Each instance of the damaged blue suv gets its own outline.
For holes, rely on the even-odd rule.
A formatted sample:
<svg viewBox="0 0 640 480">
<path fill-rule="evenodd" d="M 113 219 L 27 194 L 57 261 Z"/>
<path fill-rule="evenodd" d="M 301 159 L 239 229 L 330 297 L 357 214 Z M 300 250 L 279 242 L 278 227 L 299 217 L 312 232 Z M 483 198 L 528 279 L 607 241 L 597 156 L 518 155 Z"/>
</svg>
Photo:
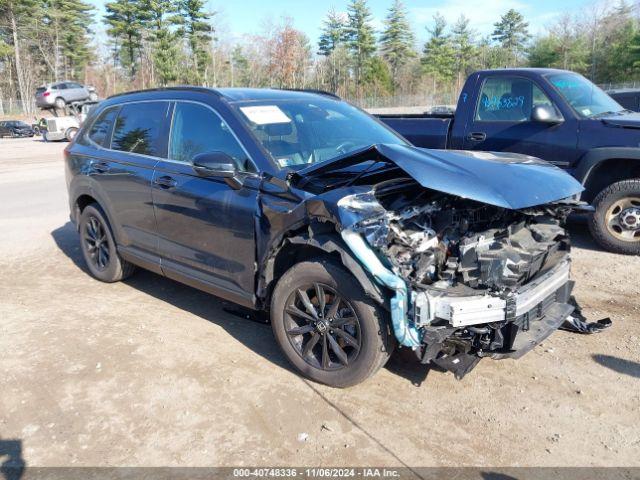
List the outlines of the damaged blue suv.
<svg viewBox="0 0 640 480">
<path fill-rule="evenodd" d="M 141 267 L 255 310 L 269 312 L 274 335 L 285 356 L 305 377 L 341 388 L 359 383 L 383 366 L 397 345 L 412 349 L 423 363 L 433 363 L 462 377 L 483 357 L 518 358 L 572 318 L 569 242 L 563 223 L 570 212 L 589 208 L 577 200 L 583 187 L 567 173 L 536 158 L 515 154 L 418 149 L 371 116 L 330 94 L 299 91 L 181 87 L 128 93 L 102 101 L 65 152 L 71 217 L 79 231 L 82 251 L 91 275 L 107 283 L 122 280 Z"/>
</svg>

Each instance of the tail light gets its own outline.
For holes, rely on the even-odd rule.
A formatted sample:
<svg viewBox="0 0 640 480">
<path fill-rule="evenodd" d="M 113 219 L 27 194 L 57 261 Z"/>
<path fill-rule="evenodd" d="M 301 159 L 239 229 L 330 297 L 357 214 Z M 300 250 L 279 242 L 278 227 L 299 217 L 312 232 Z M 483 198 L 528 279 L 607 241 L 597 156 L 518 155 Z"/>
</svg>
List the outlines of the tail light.
<svg viewBox="0 0 640 480">
<path fill-rule="evenodd" d="M 43 97 L 45 97 L 49 96 L 51 92 L 50 92 L 47 91 L 43 93 Z"/>
</svg>

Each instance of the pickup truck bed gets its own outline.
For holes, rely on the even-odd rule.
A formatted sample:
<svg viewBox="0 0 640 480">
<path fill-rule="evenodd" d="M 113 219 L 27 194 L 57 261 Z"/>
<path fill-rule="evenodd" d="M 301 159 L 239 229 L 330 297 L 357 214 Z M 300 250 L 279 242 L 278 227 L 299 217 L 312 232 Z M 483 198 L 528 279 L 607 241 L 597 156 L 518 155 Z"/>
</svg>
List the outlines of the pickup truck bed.
<svg viewBox="0 0 640 480">
<path fill-rule="evenodd" d="M 413 144 L 421 147 L 437 149 L 446 149 L 448 144 L 448 138 L 451 124 L 453 117 L 439 117 L 417 114 L 419 115 L 376 115 L 379 119 L 401 134 Z"/>
</svg>

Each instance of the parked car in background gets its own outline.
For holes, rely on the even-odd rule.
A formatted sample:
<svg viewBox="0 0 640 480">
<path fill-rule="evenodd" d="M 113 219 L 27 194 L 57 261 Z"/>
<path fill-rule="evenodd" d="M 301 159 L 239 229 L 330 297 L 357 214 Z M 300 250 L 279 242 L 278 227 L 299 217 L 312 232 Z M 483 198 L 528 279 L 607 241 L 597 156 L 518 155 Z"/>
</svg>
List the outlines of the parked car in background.
<svg viewBox="0 0 640 480">
<path fill-rule="evenodd" d="M 445 119 L 440 115 L 378 115 L 380 119 L 417 146 L 444 149 L 494 151 L 520 153 L 538 157 L 566 170 L 585 186 L 582 199 L 593 204 L 596 210 L 590 217 L 589 226 L 595 240 L 608 251 L 640 255 L 640 115 L 623 107 L 590 81 L 577 73 L 553 69 L 523 69 L 480 70 L 468 78 L 460 95 L 455 114 Z"/>
<path fill-rule="evenodd" d="M 43 109 L 64 109 L 67 104 L 74 102 L 90 100 L 97 101 L 97 94 L 94 87 L 86 87 L 77 82 L 69 81 L 63 81 L 45 85 L 36 89 L 35 97 L 37 106 Z"/>
<path fill-rule="evenodd" d="M 32 127 L 24 122 L 15 120 L 9 120 L 7 121 L 0 121 L 0 137 L 10 136 L 15 138 L 28 137 L 33 137 L 35 133 Z"/>
<path fill-rule="evenodd" d="M 628 89 L 622 89 L 610 90 L 606 92 L 618 103 L 623 107 L 629 110 L 636 112 L 640 112 L 640 89 Z"/>
<path fill-rule="evenodd" d="M 104 282 L 122 281 L 140 266 L 254 310 L 268 312 L 276 340 L 289 361 L 304 376 L 337 387 L 351 386 L 373 375 L 386 361 L 397 343 L 411 349 L 423 363 L 434 363 L 462 378 L 482 357 L 519 358 L 572 318 L 569 242 L 563 223 L 569 212 L 590 208 L 576 198 L 583 189 L 580 183 L 557 167 L 532 157 L 510 153 L 452 152 L 417 148 L 367 113 L 331 95 L 297 91 L 184 87 L 137 92 L 111 97 L 100 104 L 65 151 L 65 168 L 71 219 L 79 230 L 81 250 L 90 274 Z"/>
</svg>

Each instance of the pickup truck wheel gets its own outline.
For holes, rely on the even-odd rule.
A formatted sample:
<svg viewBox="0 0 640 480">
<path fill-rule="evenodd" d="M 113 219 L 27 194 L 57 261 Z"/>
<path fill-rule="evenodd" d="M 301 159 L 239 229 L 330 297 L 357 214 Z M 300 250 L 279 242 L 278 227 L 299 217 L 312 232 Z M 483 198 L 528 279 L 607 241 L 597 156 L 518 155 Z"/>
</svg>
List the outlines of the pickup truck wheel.
<svg viewBox="0 0 640 480">
<path fill-rule="evenodd" d="M 78 131 L 78 128 L 74 127 L 71 127 L 67 129 L 65 133 L 65 137 L 68 142 L 71 142 L 74 138 Z"/>
<path fill-rule="evenodd" d="M 133 274 L 135 270 L 135 266 L 121 258 L 117 251 L 116 244 L 110 227 L 105 215 L 100 207 L 95 203 L 85 207 L 80 217 L 79 228 L 81 247 L 82 253 L 91 275 L 101 281 L 110 283 L 122 280 Z"/>
<path fill-rule="evenodd" d="M 598 194 L 593 203 L 596 210 L 589 223 L 590 230 L 595 240 L 604 248 L 615 253 L 630 254 L 640 254 L 640 179 L 632 179 L 614 183 Z"/>
<path fill-rule="evenodd" d="M 394 347 L 394 339 L 386 319 L 386 312 L 366 296 L 361 286 L 352 275 L 336 263 L 324 260 L 302 262 L 289 269 L 280 279 L 273 292 L 271 306 L 271 322 L 275 337 L 285 356 L 298 371 L 309 379 L 335 387 L 347 387 L 360 383 L 372 375 L 386 363 Z"/>
</svg>

